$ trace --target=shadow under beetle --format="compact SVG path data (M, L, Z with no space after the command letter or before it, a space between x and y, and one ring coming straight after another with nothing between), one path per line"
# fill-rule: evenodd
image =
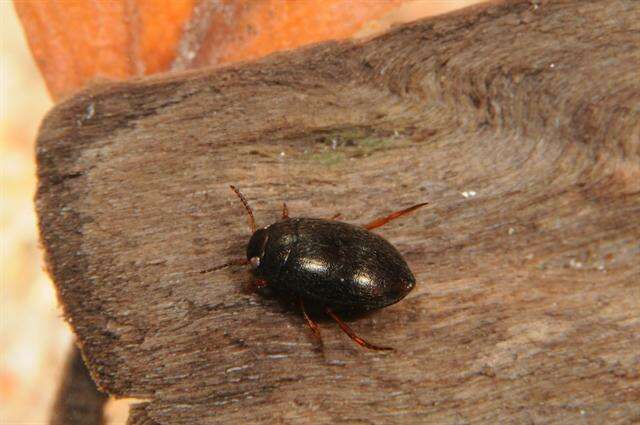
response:
M369 231L427 204L421 203L375 220L363 226L358 226L338 221L339 214L329 219L303 218L290 218L286 204L283 204L282 219L266 227L257 229L252 209L243 194L234 186L230 186L242 202L248 214L250 226L253 232L246 249L246 259L239 259L201 272L206 273L232 265L251 265L258 287L268 286L279 293L291 295L297 299L305 320L316 337L321 341L320 331L317 323L308 315L305 304L312 303L325 311L351 339L361 346L374 350L392 350L392 348L372 344L359 337L335 312L362 312L381 308L396 303L406 296L415 285L415 278L399 252L387 240Z

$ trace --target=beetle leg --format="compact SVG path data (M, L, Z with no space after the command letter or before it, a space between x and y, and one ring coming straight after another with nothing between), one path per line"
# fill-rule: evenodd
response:
M327 314L331 316L337 323L341 329L343 331L355 342L359 345L366 348L373 350L395 350L391 347L379 346L372 344L360 337L345 323L328 307L325 310Z
M371 230L375 228L380 227L392 220L411 212L419 208L428 204L429 203L421 203L411 207L398 211L392 213L385 217L379 218L370 222L363 226L365 228L368 230Z
M199 271L203 274L211 272L224 268L234 265L245 265L249 264L249 260L242 258L240 259L236 259L215 267Z
M311 319L306 310L303 299L299 297L299 304L305 320L312 331L315 337L322 343L322 341L319 327L317 323Z
M289 211L287 206L286 203L283 202L282 219L288 219L289 217Z
M256 279L253 283L255 287L259 289L262 288L266 287L268 284L269 283L265 280L261 279Z
M328 220L335 220L342 216L342 214L341 213L337 213L332 216L327 218L323 218L323 219Z

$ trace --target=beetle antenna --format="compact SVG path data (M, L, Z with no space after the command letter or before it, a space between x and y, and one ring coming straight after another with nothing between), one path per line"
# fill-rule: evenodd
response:
M223 264L208 269L202 270L201 269L200 273L203 274L211 272L235 265L244 265L249 264L249 260L241 258L242 259L235 259Z
M256 229L256 224L252 210L243 194L234 186L230 184L230 187L240 199L247 211L249 216L249 223L253 232L255 233Z

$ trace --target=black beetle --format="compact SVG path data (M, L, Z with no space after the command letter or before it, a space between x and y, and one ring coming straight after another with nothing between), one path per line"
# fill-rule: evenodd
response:
M305 319L314 334L320 339L319 326L309 317L304 303L312 303L322 309L337 322L341 329L359 345L373 350L390 350L393 348L374 345L361 338L345 323L340 319L336 312L362 312L381 308L396 303L406 296L415 285L415 278L399 252L387 240L369 231L425 205L421 203L373 221L363 226L358 226L334 220L340 215L328 219L306 218L289 218L287 204L283 204L282 220L257 230L252 210L242 193L235 186L230 186L242 202L249 215L249 223L253 233L247 246L246 259L239 259L202 272L208 272L235 264L251 264L256 280L257 287L268 286L279 293L294 296L298 301Z

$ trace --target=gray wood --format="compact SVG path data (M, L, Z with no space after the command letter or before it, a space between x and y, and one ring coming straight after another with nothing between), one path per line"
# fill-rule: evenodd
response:
M50 425L104 425L103 408L109 396L97 390L83 362L80 351L74 346L69 354L63 374L63 379L57 393L50 421Z
M58 105L44 120L37 142L39 186L36 201L44 249L67 318L76 332L94 379L109 394L146 399L144 417L162 424L191 423L631 423L640 420L640 78L640 2L567 0L550 2L513 1L487 5L406 25L370 41L330 43L229 67L95 86ZM298 311L247 290L252 277L239 266L204 275L201 270L242 255L249 235L243 208L227 187L235 183L246 193L262 225L276 220L283 200L293 215L323 217L342 211L345 221L361 223L424 200L432 205L378 230L403 252L419 283L405 301L350 323L364 337L398 348L390 354L360 350L328 320L321 323L325 348L318 348Z
M127 425L158 425L147 413L146 408L148 407L148 403L134 403L130 408L130 413L128 418Z

